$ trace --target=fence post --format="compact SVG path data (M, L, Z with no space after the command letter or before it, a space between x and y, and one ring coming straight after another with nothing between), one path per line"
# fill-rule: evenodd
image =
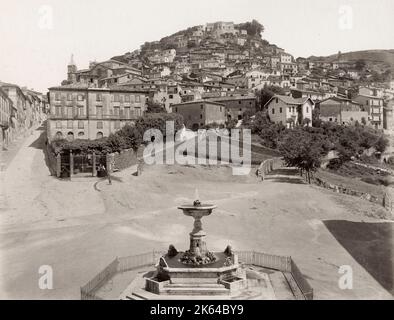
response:
M73 175L74 171L74 160L72 150L70 150L70 179Z
M96 160L96 156L94 152L93 151L92 158L92 175L93 177L97 176Z
M61 174L61 157L59 153L56 156L56 176L59 178Z
M109 182L110 185L111 183L111 155L107 153L106 156L106 169L107 175Z
M289 257L287 257L286 262L287 266L286 264L286 271L291 272L292 272L292 259L290 255Z

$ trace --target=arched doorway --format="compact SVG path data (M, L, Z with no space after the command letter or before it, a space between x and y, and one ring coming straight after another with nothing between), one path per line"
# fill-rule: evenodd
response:
M78 138L82 139L84 136L84 132L79 132L78 134Z
M58 131L55 136L56 139L61 139L63 136L62 132Z
M96 139L99 139L103 138L103 133L101 132L97 132L96 137Z
M74 136L73 132L68 132L67 136L67 140L71 141L74 140Z

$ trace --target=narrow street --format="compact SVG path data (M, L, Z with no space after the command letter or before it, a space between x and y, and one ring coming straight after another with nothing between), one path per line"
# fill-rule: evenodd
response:
M42 291L38 287L38 268L42 265L49 264L55 269L55 261L59 261L59 256L72 258L58 266L54 274L55 283L58 276L64 280L75 277L70 273L64 278L59 274L68 263L71 271L76 255L72 255L66 250L78 251L79 236L83 236L84 222L80 221L78 217L103 213L104 209L101 201L92 187L92 183L61 181L50 176L50 172L47 166L44 152L46 136L46 128L42 126L36 130L22 142L6 169L0 173L1 185L0 208L0 255L1 259L0 272L0 299L9 298L53 298L78 297L76 286L72 295L61 293L58 297L55 290ZM68 219L73 217L78 221L69 223ZM58 242L62 240L63 248ZM79 225L73 228L69 225ZM57 282L57 288L61 287Z

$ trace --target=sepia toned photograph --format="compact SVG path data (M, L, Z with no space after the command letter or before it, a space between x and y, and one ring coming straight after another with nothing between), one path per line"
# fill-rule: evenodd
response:
M105 300L150 301L151 305L140 319L163 316L186 317L191 315L240 316L247 314L247 300L394 300L394 2L390 0L246 0L152 1L56 0L0 0L0 300ZM191 309L181 304L189 300L198 301Z

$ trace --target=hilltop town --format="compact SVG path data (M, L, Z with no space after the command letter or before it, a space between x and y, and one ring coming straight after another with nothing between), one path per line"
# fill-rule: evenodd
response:
M48 118L46 128L48 140L65 139L69 141L80 139L94 140L109 137L127 125L132 125L143 116L152 113L182 116L183 125L190 130L219 126L232 127L249 127L255 116L263 114L269 123L290 128L300 125L314 126L318 123L330 123L345 126L358 124L390 134L394 131L394 81L391 74L394 64L393 53L389 50L375 50L336 54L326 57L295 57L285 50L264 40L264 26L256 20L243 23L217 22L191 27L153 42L145 42L138 50L115 56L103 62L92 61L86 69L79 68L72 55L63 81L49 88L49 92L44 94L13 84L0 82L0 96L4 106L1 110L3 148L12 145L12 141L34 127L43 119ZM271 142L263 141L266 147L273 147Z
M176 107L186 103L191 111L199 101L222 104L226 111L211 119L188 119L186 126L194 129L202 127L210 122L223 123L242 120L246 114L268 109L267 100L262 97L266 88L281 88L275 92L286 97L285 105L297 105L308 97L313 102L312 109L319 113L321 120L336 122L340 124L365 123L375 128L391 130L394 124L393 111L394 83L391 79L389 66L379 74L366 60L347 60L345 54L340 53L328 59L294 57L283 49L263 39L264 26L254 20L246 23L218 22L192 27L156 41L143 43L140 49L113 57L107 61L90 63L88 69L79 69L72 57L68 66L67 77L62 83L49 89L51 105L48 138L52 139L55 135L93 139L104 136L139 118L151 105L171 114L184 109ZM272 117L274 122L289 126L294 114L284 114ZM312 111L302 117L312 119ZM87 98L94 94L96 99ZM281 114L278 108L276 115ZM190 114L182 114L188 118Z

